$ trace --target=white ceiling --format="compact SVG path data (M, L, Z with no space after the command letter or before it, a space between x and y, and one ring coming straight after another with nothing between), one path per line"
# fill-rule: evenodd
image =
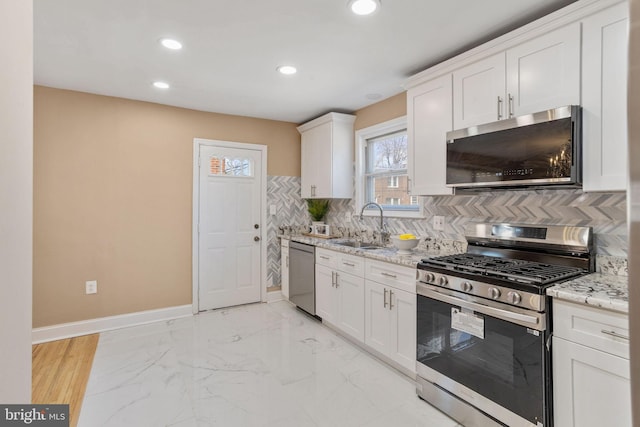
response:
M379 101L366 95L377 94L383 99L401 92L405 78L442 60L570 3L575 0L382 0L381 10L367 17L351 14L345 0L34 0L35 84L159 103L193 109L301 123L330 111L351 112ZM158 39L171 36L184 44L182 51L170 51L159 45ZM299 72L293 76L283 76L276 72L276 67L284 63L295 65ZM162 91L150 85L155 79L171 83L171 89Z

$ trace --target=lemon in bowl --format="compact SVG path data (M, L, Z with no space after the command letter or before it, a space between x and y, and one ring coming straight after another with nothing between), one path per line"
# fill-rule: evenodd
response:
M420 239L414 235L409 233L405 233L397 236L391 236L391 240L393 244L398 250L398 254L410 254L413 249L418 245Z

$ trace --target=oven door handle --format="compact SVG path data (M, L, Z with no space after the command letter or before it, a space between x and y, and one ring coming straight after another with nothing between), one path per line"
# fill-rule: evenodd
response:
M525 326L530 325L539 328L540 326L540 321L538 317L513 312L497 308L474 302L467 301L459 298L441 293L421 286L418 294L427 297L432 298L447 303L469 309L504 320L513 321Z

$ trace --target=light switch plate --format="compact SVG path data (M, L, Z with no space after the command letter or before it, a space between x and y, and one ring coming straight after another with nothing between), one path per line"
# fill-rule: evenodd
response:
M96 294L97 292L97 281L95 280L91 280L93 281L86 281L86 294Z
M277 210L276 205L271 204L269 209L270 215L275 215L277 214Z

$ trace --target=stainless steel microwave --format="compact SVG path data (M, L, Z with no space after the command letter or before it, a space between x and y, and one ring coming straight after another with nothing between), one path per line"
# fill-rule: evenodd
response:
M554 109L454 131L447 133L446 185L450 187L475 189L508 187L555 186L581 186L582 179L581 160L581 110L579 106L566 106Z

